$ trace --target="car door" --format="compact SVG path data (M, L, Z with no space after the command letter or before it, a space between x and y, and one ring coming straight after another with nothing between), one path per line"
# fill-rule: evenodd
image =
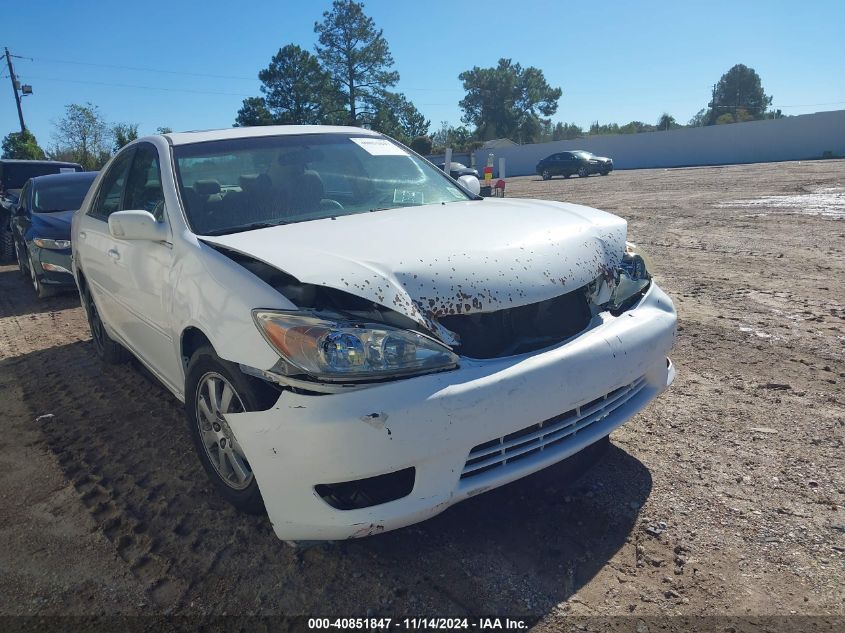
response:
M78 219L79 226L76 236L79 242L75 250L77 259L76 266L82 271L97 307L98 313L108 329L120 339L124 326L120 321L124 317L116 302L117 286L119 282L115 269L113 246L115 240L110 235L108 225L108 216L121 208L127 174L135 151L134 147L129 147L117 155L112 161L101 179L97 193L90 209Z
M571 167L571 157L572 155L568 152L564 152L559 155L558 172L560 175L565 176L570 173Z
M169 308L171 295L172 245L170 241L128 240L112 238L113 273L120 280L115 289L115 300L123 314L121 336L133 352L163 381L181 391L181 362L173 334ZM158 222L167 223L158 150L151 143L137 144L127 176L121 210L144 210L152 213Z
M555 175L565 175L567 172L569 166L568 161L568 154L564 152L556 155L555 166Z

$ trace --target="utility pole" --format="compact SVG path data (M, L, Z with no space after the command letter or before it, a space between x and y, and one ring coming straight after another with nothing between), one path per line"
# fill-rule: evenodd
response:
M26 131L22 110L20 98L18 91L18 84L15 76L10 53L7 47L5 49L5 55L11 80L18 113L21 131L22 132Z

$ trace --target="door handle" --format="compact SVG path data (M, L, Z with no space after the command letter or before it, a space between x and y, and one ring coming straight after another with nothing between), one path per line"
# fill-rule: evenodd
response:
M86 232L82 231L80 231L79 236L81 239L85 239L87 235Z
M110 249L106 252L111 258L115 260L119 260L120 258L120 253L115 249Z

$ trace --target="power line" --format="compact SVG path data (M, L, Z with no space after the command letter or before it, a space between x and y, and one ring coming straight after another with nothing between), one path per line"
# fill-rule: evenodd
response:
M781 108L781 109L785 108L808 107L822 106L829 105L834 105L845 104L845 101L839 101L837 102L832 102L809 104L782 105L778 105L777 108Z
M200 77L222 79L227 79L251 81L256 81L258 76L252 77L214 74L151 68L147 67L139 67L110 64L64 60L49 58L37 57L27 59L36 63L41 62L86 66L107 68L136 71Z
M42 62L97 67L144 72L160 73L164 74L222 79L242 80L247 81L256 81L258 76L248 77L244 76L224 75L165 69L131 66L93 62L86 62L39 57L32 58L15 55L14 56L37 63ZM463 90L459 88L410 87L403 87L404 90L411 91L438 92L457 92Z
M68 83L86 84L134 89L153 90L171 92L181 92L197 94L208 94L246 98L253 95L241 93L214 91L197 90L184 88L170 88L153 86L104 82L85 80L76 80L61 78L52 78L27 75L28 78L43 81L52 81Z

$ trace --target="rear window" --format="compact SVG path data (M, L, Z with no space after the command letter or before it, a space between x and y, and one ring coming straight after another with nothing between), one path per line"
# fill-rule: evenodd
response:
M35 188L33 196L33 211L41 213L79 209L95 177L96 173L92 172L89 177L60 178L56 183L43 183Z
M0 179L3 189L21 189L27 180L34 177L61 173L82 171L81 167L56 163L5 163L0 165Z

